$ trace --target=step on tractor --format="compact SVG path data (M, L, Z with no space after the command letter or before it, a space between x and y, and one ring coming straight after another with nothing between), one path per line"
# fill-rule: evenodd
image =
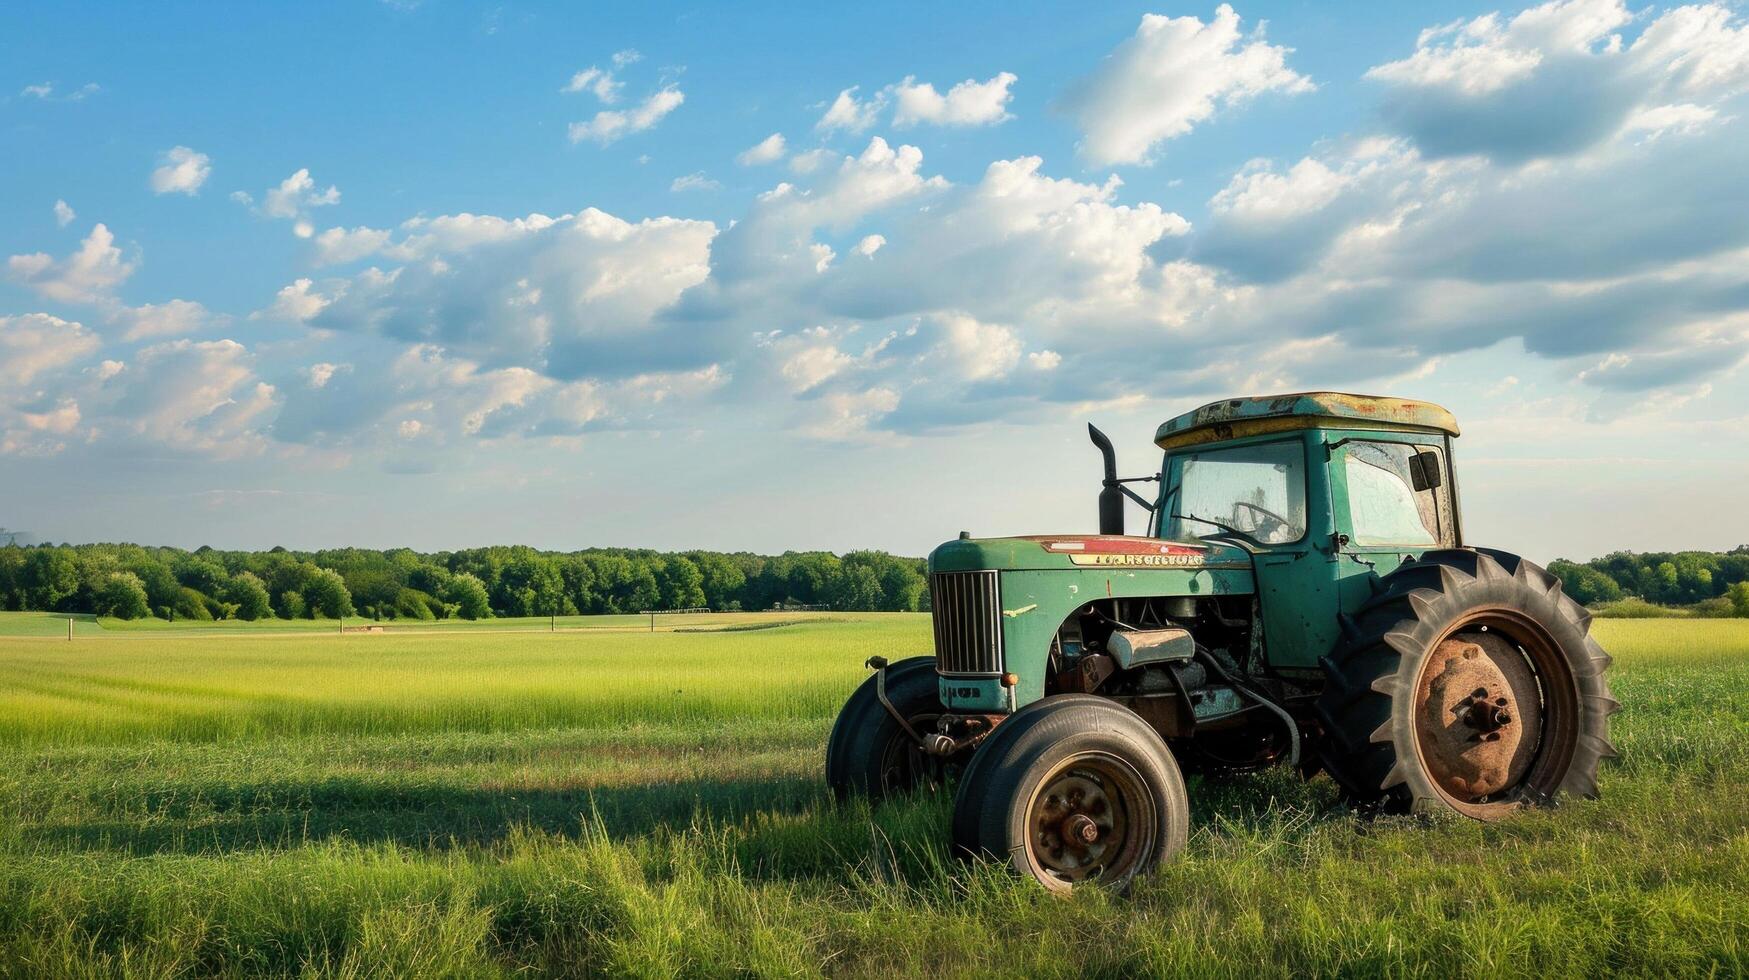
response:
M1121 890L1184 846L1189 824L1185 771L1217 775L1287 765L1309 777L1326 772L1352 804L1368 813L1448 811L1489 822L1566 796L1595 797L1600 760L1614 754L1607 737L1608 716L1619 708L1603 677L1611 659L1589 635L1590 616L1545 569L1513 554L1466 543L1451 452L1457 422L1439 405L1394 398L1319 392L1218 401L1166 422L1156 434L1165 458L1157 475L1119 479L1110 439L1088 426L1105 460L1098 533L977 538L963 532L928 559L934 655L869 663L874 673L850 696L829 737L825 775L837 795L879 798L927 784L956 785L951 836L957 853L992 856L1057 892L1092 882ZM1126 498L1151 515L1144 535L1124 533Z

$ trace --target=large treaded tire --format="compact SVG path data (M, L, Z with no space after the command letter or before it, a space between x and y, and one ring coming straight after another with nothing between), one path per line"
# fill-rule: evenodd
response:
M825 772L827 782L840 801L859 794L877 802L889 794L910 790L932 777L915 752L908 751L909 738L878 698L876 677L872 674L856 689L838 715L827 744ZM886 669L886 691L889 702L908 719L942 714L934 657L922 656L893 662Z
M1158 733L1128 708L1094 695L1064 694L1035 701L1002 723L976 752L961 779L952 819L955 850L962 856L987 855L1006 860L1015 872L1034 879L1053 892L1067 893L1083 880L1120 891L1184 847L1189 827L1188 795L1177 763ZM1076 881L1051 868L1046 854L1028 843L1038 831L1039 802L1052 788L1084 771L1118 776L1112 783L1102 784L1117 810L1125 811L1131 831L1100 840L1099 846L1113 856L1113 865Z
M1376 593L1351 620L1345 616L1339 649L1321 660L1328 681L1314 708L1323 731L1318 746L1319 760L1351 801L1389 812L1455 811L1482 820L1502 819L1523 806L1551 803L1561 794L1595 798L1600 760L1616 755L1608 739L1608 716L1619 709L1603 677L1612 660L1589 634L1590 613L1562 592L1560 580L1539 566L1512 554L1484 549L1434 550L1383 577ZM1539 736L1521 777L1496 793L1465 798L1450 791L1450 777L1440 778L1439 752L1417 727L1437 724L1438 708L1417 706L1418 698L1431 705L1426 686L1453 663L1440 645L1457 637L1473 637L1491 623L1492 635L1506 638L1533 668L1542 703L1525 706L1539 717Z

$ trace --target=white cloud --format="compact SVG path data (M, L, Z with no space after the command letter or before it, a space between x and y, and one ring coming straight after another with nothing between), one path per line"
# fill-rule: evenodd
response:
M825 166L837 160L839 155L834 151L824 148L815 148L795 154L790 160L789 168L792 173L798 176L805 176L813 174Z
M859 101L855 95L859 87L854 86L840 92L815 125L816 131L827 134L841 131L855 134L864 132L873 126L886 105L887 97L886 92L880 92L865 101Z
M15 391L29 385L45 373L67 366L98 350L100 346L98 338L79 323L40 313L0 317L0 379L0 389Z
M579 214L506 219L490 216L461 215L412 220L402 225L402 237L383 248L381 254L404 264L386 271L372 267L350 278L330 280L318 287L304 279L287 287L267 314L307 320L317 327L386 336L409 343L438 343L455 354L492 366L510 364L542 370L553 375L614 374L671 363L691 369L708 360L712 339L681 327L657 327L651 319L689 287L706 278L714 224L663 217L632 223L590 208Z
M188 147L179 145L161 154L158 167L150 175L150 186L155 194L180 193L191 196L195 195L206 180L211 170L210 158L206 154L197 152Z
M76 218L75 210L63 200L57 198L53 210L57 225L64 228Z
M277 291L275 301L267 309L252 315L252 318L264 318L292 322L303 322L312 319L326 307L331 300L314 290L312 279L301 278Z
M652 94L630 111L603 110L587 122L573 122L568 129L569 139L573 143L589 140L602 145L608 145L624 137L653 128L667 115L684 103L684 94L678 87L670 85Z
M873 425L900 405L900 393L890 388L879 387L859 392L835 392L820 400L820 409L810 412L808 420L801 425L803 435L824 441L850 440L863 441L885 441L891 438L871 431Z
M671 183L670 188L671 192L698 191L709 191L721 189L722 185L718 181L708 178L702 171L676 178Z
M315 263L319 266L343 264L364 258L380 251L390 241L391 231L360 226L350 229L339 227L330 228L314 236L315 254Z
M975 382L1003 377L1018 364L1023 350L1023 343L1012 328L1004 325L984 323L963 314L947 314L937 318L942 337L940 348L945 360L954 365L960 379Z
M231 456L257 451L265 444L258 428L278 400L275 388L255 377L250 353L243 345L231 340L200 342L178 340L142 349L124 371L106 383L115 393L109 412L112 424L165 446L208 454Z
M1301 93L1313 90L1311 81L1287 66L1288 48L1268 44L1257 29L1249 37L1239 33L1240 18L1229 5L1222 4L1207 25L1194 16L1175 18L1145 14L1135 35L1121 43L1093 74L1079 82L1062 104L1082 132L1081 153L1096 165L1146 162L1161 143L1183 135L1214 115L1219 107L1237 105L1266 92Z
M1061 365L1062 357L1055 351L1047 349L1030 353L1026 356L1029 366L1038 371L1051 371Z
M973 126L995 124L1011 118L1006 108L1011 97L1010 87L1016 80L1016 76L1008 72L1002 72L987 81L966 80L955 85L943 96L929 83L917 83L913 77L908 77L895 88L895 125L901 127L924 123L947 126Z
M853 251L859 255L871 258L887 242L883 235L871 234L862 238L855 247Z
M610 105L616 103L623 88L623 82L616 80L612 72L593 66L574 74L561 91L567 93L577 93L588 90L601 102Z
M321 191L316 190L315 182L307 168L301 168L276 186L266 191L262 199L262 212L269 217L285 219L298 219L306 217L308 211L313 208L338 204L341 197L339 189L333 184Z
M59 262L43 252L12 256L8 260L8 277L25 285L45 298L66 303L95 303L108 299L113 290L132 274L135 265L123 259L121 250L114 245L114 236L104 224L98 223L83 241L79 250Z
M782 133L772 133L771 135L738 155L737 162L743 166L753 166L773 163L783 158L786 152L786 142Z
M350 365L340 365L324 362L320 362L310 366L306 373L308 386L315 389L324 388L339 370L350 370Z
M129 341L158 337L184 336L195 332L207 325L211 316L201 303L186 300L174 299L161 304L145 304L137 307L123 308L112 314L111 320L125 327L121 339Z
M1422 32L1411 56L1372 67L1366 77L1386 87L1385 119L1429 156L1485 155L1509 162L1579 153L1611 138L1620 130L1660 130L1675 122L1690 126L1721 101L1749 90L1749 33L1726 7L1713 4L1679 7L1653 17L1651 9L1635 15L1619 0L1555 0L1506 18L1494 13ZM1639 19L1647 24L1630 44L1621 33Z
M95 82L86 83L64 94L57 94L53 81L27 85L20 92L21 97L47 101L78 102L101 91L101 87Z
M0 316L0 455L45 455L61 451L83 417L75 393L68 390L71 367L100 348L99 340L80 324L44 314L27 314L19 316Z

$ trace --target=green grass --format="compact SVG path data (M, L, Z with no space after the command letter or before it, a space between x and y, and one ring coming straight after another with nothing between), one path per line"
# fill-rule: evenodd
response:
M67 635L67 619L72 618L74 622L74 633L75 637L101 634L102 629L94 616L87 614L77 614L34 612L0 612L0 637L58 637L64 639Z
M817 771L830 720L871 654L899 657L928 647L926 617L864 615L749 632L239 636L168 633L0 640L0 976L273 974L494 976L518 973L673 975L904 975L1671 974L1743 975L1749 965L1749 622L1599 621L1597 635L1616 656L1618 763L1604 772L1604 796L1491 827L1444 819L1359 822L1337 805L1331 785L1274 773L1191 785L1195 828L1187 853L1123 899L1093 892L1055 901L993 867L960 865L945 849L949 800L930 796L875 808L831 804Z

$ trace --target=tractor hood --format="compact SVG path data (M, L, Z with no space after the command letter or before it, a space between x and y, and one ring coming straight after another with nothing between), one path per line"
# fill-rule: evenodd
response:
M1238 547L1205 541L1180 542L1142 536L1066 534L987 538L963 537L940 545L928 558L931 572L983 570L1084 570L1093 569L1135 571L1151 569L1250 569L1250 555Z

